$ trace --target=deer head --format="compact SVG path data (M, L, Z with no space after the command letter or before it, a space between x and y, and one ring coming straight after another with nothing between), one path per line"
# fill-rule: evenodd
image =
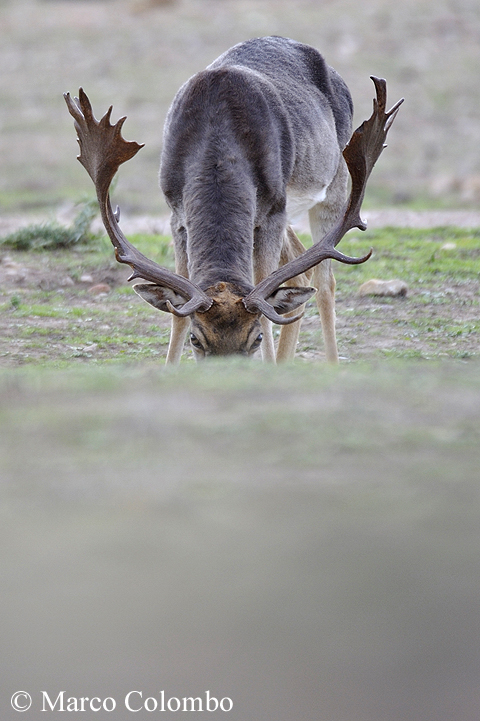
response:
M219 282L204 291L212 302L208 309L189 313L191 322L190 342L197 361L208 356L233 355L249 356L259 350L263 337L260 321L261 311L247 311L244 302L245 293L233 283ZM147 302L156 308L182 317L186 301L179 294L157 284L134 284L133 289ZM293 311L308 300L315 291L314 288L277 288L266 301L277 314ZM280 315L282 323L290 322L301 317L284 318Z

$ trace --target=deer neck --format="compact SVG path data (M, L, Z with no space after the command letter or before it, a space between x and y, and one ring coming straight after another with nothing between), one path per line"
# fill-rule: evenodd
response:
M253 276L253 245L256 205L256 189L251 177L249 165L238 148L227 151L224 145L215 153L213 149L199 158L191 174L191 179L185 186L183 196L183 208L186 220L188 265L190 279L204 289L220 281L251 287Z

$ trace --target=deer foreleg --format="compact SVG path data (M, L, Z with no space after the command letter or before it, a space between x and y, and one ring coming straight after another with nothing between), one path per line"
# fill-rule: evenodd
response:
M288 361L294 359L295 351L297 346L299 333L301 324L301 320L300 320L288 325L282 326L279 339L276 358L277 362ZM302 307L293 312L297 314ZM286 316L294 314L285 314Z
M254 242L254 281L256 285L270 275L281 263L281 257L286 219L284 213L280 213L273 216L260 228L256 230ZM260 319L263 337L261 348L263 362L276 363L276 357L272 326L272 322L262 315Z
M166 361L167 364L179 364L184 347L186 335L190 324L190 318L172 315L171 332ZM178 231L173 216L171 224L175 247L175 267L176 273L188 278L188 259L186 251L186 240L182 234Z
M263 338L261 347L262 359L265 362L275 363L275 349L273 336L272 323L263 315L260 320L262 329Z
M190 318L185 316L185 318L172 315L171 333L170 338L166 361L167 364L179 364L183 350L186 336L190 322Z

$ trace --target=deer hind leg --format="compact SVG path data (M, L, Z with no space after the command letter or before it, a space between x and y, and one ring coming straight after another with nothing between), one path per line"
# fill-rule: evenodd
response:
M292 360L296 350L301 323L301 320L291 324L282 326L276 356L277 362ZM301 255L305 249L303 245L296 235L292 228L289 225L286 230L284 243L281 254L280 265L283 265ZM294 287L303 287L308 286L312 273L311 271L293 278L288 281L288 285ZM297 314L300 309L297 309L291 313L285 315L287 316Z
M315 267L313 285L317 287L316 300L321 322L322 329L324 340L326 360L332 363L338 363L338 355L335 324L336 319L335 314L335 280L330 260L325 260Z
M326 358L329 362L338 363L338 356L335 326L335 281L330 260L325 260L313 269L313 285L317 287L316 300L321 322L324 339ZM328 188L326 198L323 202L317 204L309 212L309 219L313 243L318 243L333 226L345 207L347 196L347 187L348 171L345 163L342 158L336 175Z

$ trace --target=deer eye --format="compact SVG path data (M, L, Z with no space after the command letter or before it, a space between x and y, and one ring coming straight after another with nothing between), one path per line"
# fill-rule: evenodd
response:
M192 333L190 335L190 341L192 345L193 346L198 349L201 350L203 350L203 346L202 345L196 336Z
M263 334L261 333L260 333L255 340L252 345L252 351L253 351L258 349L261 343L263 338Z

